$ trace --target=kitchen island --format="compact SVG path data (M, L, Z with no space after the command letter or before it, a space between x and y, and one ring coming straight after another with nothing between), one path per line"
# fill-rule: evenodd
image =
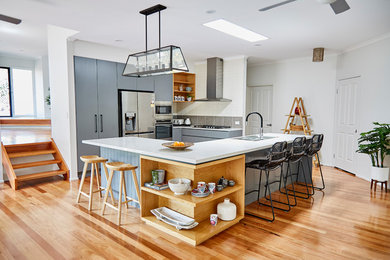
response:
M178 151L163 147L164 140L150 139L131 137L85 140L83 143L101 147L101 156L113 161L121 161L139 166L137 177L141 186L141 198L139 199L141 208L141 217L145 222L190 244L197 245L240 221L245 215L245 154L251 155L263 152L270 148L275 142L284 141L291 143L297 135L265 134L265 140L255 141L240 140L233 138L197 143L192 147L183 151ZM236 182L235 186L225 188L222 192L218 192L205 198L198 198L191 196L191 194L175 196L170 190L157 191L143 186L145 182L151 182L151 172L155 169L166 169L166 180L179 177L191 179L194 189L198 181L217 182L219 178L223 176L228 179L232 179ZM179 230L156 219L149 210L163 206L170 208L195 219L200 224L192 230ZM219 221L216 226L211 226L209 222L209 215L216 212L217 203L222 202L224 198L229 198L237 207L237 217L232 221ZM132 180L128 179L126 185L129 191L128 195L137 199L133 186ZM104 186L105 179L102 175L102 185ZM119 186L113 183L113 187Z

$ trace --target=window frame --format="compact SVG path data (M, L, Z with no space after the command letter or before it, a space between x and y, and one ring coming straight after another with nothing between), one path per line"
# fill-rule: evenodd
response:
M12 87L11 73L11 69L10 67L0 66L0 69L7 69L8 71L8 78L9 98L10 114L9 116L1 115L0 116L2 118L9 117L13 117L13 104Z

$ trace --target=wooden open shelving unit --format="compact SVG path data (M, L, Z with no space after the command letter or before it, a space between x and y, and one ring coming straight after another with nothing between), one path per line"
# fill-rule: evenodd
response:
M308 120L309 115L306 114L306 111L303 103L303 99L300 97L295 97L292 106L288 115L286 115L288 118L284 129L282 129L284 134L289 134L292 132L303 132L305 136L306 135L310 135L314 131L310 129L310 126ZM298 108L298 113L295 112L296 108Z
M237 223L244 218L245 198L245 156L241 155L202 164L194 165L145 156L141 156L141 185L151 181L151 170L158 169L164 169L166 172L166 180L177 178L187 178L192 180L192 188L195 188L198 181L215 182L222 176L226 178L235 180L236 185L232 187L226 187L223 191L214 193L204 198L200 198L194 197L189 193L185 195L176 195L169 189L159 191L142 186L141 189L141 217L143 221L155 227L192 245L197 245ZM176 228L158 220L149 210L164 206L195 219L200 225L190 230L177 230ZM209 220L210 214L217 213L217 204L223 202L224 198L229 198L237 207L237 217L232 221L226 221L218 220L217 226L212 226Z
M173 76L173 96L183 96L185 97L185 101L175 101L173 97L173 103L174 102L179 103L193 102L195 98L195 74L191 73L180 72L178 73L174 73ZM187 101L187 96L191 96L192 100L191 101ZM190 91L186 91L186 87L190 87L193 89ZM181 92L180 88L181 84L183 86L183 90Z

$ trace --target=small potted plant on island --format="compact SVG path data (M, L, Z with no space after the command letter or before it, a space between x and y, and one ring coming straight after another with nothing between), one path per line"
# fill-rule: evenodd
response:
M358 140L359 147L357 152L367 154L370 156L372 165L371 170L371 183L374 181L382 182L387 182L389 178L389 168L384 166L384 160L386 155L390 155L390 124L381 124L377 122L372 123L375 125L374 129L360 134L360 138Z

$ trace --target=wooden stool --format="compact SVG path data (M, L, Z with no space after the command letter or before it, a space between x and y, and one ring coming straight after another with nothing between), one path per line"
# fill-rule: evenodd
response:
M383 190L383 183L385 187L385 192L387 192L387 181L379 181L371 179L371 190L374 184L375 185L374 187L374 191L376 191L377 185L377 183L380 183L381 185L381 190Z
M138 167L130 164L126 164L122 162L111 162L106 164L107 168L109 168L110 172L108 181L107 188L111 190L112 181L115 170L120 172L119 192L118 203L118 207L115 207L114 203L110 205L107 201L108 193L105 194L101 213L103 216L106 205L118 211L118 225L120 225L121 219L121 214L122 204L125 203L128 209L128 202L133 201L139 203L140 194L139 189L136 173L135 171ZM138 200L132 199L134 198L127 197L126 189L124 172L132 170L132 175L138 199ZM122 190L123 188L124 195L126 200L122 202Z
M89 201L88 210L92 209L92 196L94 192L99 192L99 196L101 199L101 192L102 190L106 190L108 189L100 187L99 170L98 163L102 163L103 165L106 178L108 181L108 172L106 167L105 162L108 161L107 159L100 157L96 155L89 155L85 156L81 156L80 159L84 162L84 166L83 170L82 177L77 198L76 203L79 203L81 194L89 198ZM86 193L82 191L87 171L88 165L88 164L92 164L91 167L90 186L90 190L89 194ZM95 176L96 174L97 190L93 191L94 174ZM113 202L113 197L112 190L110 187L108 190L110 192Z

